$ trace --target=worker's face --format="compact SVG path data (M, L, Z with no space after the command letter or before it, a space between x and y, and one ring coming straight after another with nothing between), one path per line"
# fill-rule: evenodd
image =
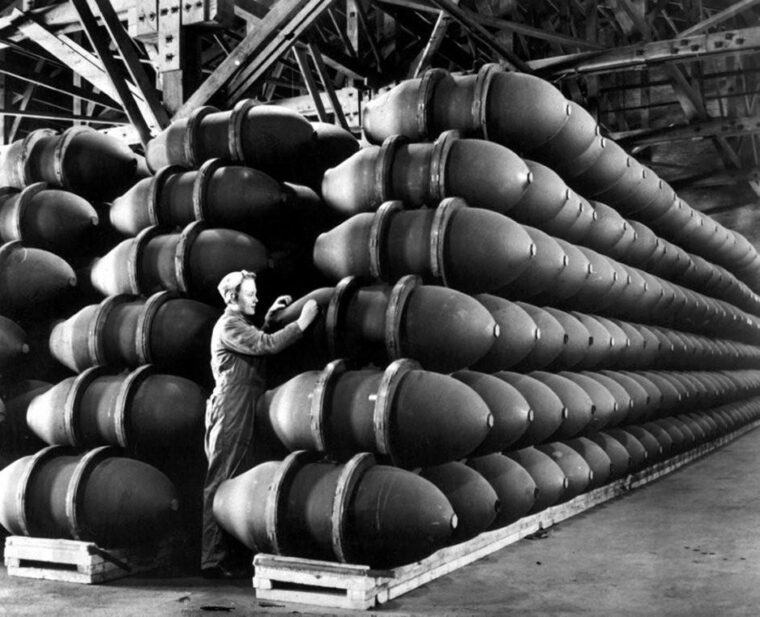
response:
M256 284L253 279L244 279L239 290L237 301L237 307L240 312L249 316L254 316L258 300Z

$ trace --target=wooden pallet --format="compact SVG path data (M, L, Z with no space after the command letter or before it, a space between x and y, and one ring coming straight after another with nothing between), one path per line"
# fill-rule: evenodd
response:
M121 549L104 549L91 542L18 536L9 536L5 542L5 563L9 575L30 578L86 584L96 584L168 566L171 561L171 542L165 541L149 546L132 547Z
M365 610L386 602L546 528L653 481L717 449L760 425L758 420L724 436L611 483L578 496L570 501L523 518L509 526L482 534L466 542L442 549L419 562L385 571L372 570L368 566L343 564L265 554L256 555L253 562L255 570L253 585L257 599L308 604L325 607Z

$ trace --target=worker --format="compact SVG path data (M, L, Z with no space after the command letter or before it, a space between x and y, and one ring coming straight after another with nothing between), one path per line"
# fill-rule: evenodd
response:
M207 403L205 445L208 467L204 489L201 571L203 576L209 578L239 578L247 575L245 564L235 562L236 543L216 523L212 510L214 494L221 482L246 471L253 466L253 451L254 412L257 400L265 389L265 368L266 356L278 353L301 338L304 331L317 316L319 309L314 299L305 303L297 320L274 333L267 333L270 324L278 311L292 303L291 296L279 296L267 312L261 330L252 323L258 300L255 274L245 271L226 274L217 287L226 304L226 309L215 325L211 339L211 366L215 382L215 387Z

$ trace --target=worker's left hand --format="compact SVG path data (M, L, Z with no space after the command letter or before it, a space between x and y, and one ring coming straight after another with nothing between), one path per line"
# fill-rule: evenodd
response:
M284 295L278 297L268 310L266 316L268 318L272 317L277 312L281 310L291 304L293 299L290 295Z

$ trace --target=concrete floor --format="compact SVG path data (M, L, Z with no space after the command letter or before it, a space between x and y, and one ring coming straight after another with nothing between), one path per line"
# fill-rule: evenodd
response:
M544 539L524 540L393 601L366 615L518 615L525 617L541 615L628 616L643 615L705 617L757 616L760 603L760 430L755 430L711 455L626 496L596 508L550 529ZM189 616L217 614L242 615L344 614L348 611L322 611L299 605L256 603L248 581L210 585L202 579L124 579L105 585L92 587L7 577L4 568L0 569L0 615L25 616Z

